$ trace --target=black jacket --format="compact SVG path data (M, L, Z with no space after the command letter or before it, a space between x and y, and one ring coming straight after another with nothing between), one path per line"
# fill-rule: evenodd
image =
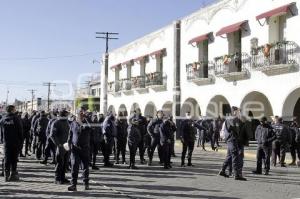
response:
M288 144L290 141L290 135L289 128L285 125L281 123L277 123L272 126L275 132L276 136L276 140L283 144Z
M163 120L158 118L151 120L147 127L147 131L150 136L154 138L159 138L160 136L160 127L163 122Z
M69 135L70 126L68 120L65 118L61 118L57 120L56 120L51 127L50 133L50 137L54 143L54 144L58 146L62 146L63 144L67 142Z
M46 140L46 132L49 120L48 119L46 116L41 116L39 119L38 118L34 124L34 129L35 135L39 137L39 140Z
M1 132L2 136L1 137L1 141L4 145L4 147L15 147L19 148L22 144L23 140L23 130L22 123L18 116L15 114L8 114L2 118L0 122Z
M272 146L272 142L276 139L276 136L271 126L269 125L259 125L256 130L255 133L255 139L257 140L258 146L270 147Z
M103 125L102 130L103 134L106 138L107 139L111 140L112 139L115 137L116 137L116 128L113 114L112 114L108 116L107 116L103 123Z
M116 135L117 140L122 141L126 141L128 134L128 124L126 119L117 119L116 121L117 137Z
M160 131L160 144L162 145L166 144L170 144L172 139L172 135L174 138L174 133L173 135L174 130L172 126L172 123L169 121L167 120L165 121L161 124L159 129Z
M76 121L73 121L70 126L70 130L69 134L68 143L70 144L71 148L71 149L88 150L90 149L90 138L92 131L92 129L89 123L85 120L82 124L80 124Z
M138 127L135 125L129 125L128 128L128 144L130 145L134 145L136 146L140 144L141 140L142 139L141 134Z
M30 118L25 117L23 118L22 119L23 133L24 137L26 137L30 136L31 123L29 119Z
M194 142L196 138L196 130L194 126L193 121L190 119L186 119L181 122L181 128L180 132L181 138L184 142Z

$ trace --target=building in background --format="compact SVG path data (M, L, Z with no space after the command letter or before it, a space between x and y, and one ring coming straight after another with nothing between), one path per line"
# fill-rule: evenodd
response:
M92 76L91 80L87 82L86 86L78 89L75 95L75 109L77 109L81 107L84 107L90 111L99 113L100 109L100 98L101 88L100 79L100 75L101 74L97 73Z
M155 116L157 110L163 109L167 115L171 115L178 120L184 117L188 110L196 118L201 115L212 117L225 116L230 113L230 106L236 106L241 107L243 114L248 116L250 111L256 119L266 115L270 120L272 116L277 115L290 119L294 116L300 117L300 109L299 52L300 38L298 34L300 19L298 12L300 5L300 0L266 0L262 1L254 0L221 0L169 25L109 53L109 60L108 77L102 77L102 83L107 79L107 103L108 110L113 112L124 111L131 113L138 106L146 116ZM102 84L101 107L105 107L105 90ZM101 67L104 75L105 67Z

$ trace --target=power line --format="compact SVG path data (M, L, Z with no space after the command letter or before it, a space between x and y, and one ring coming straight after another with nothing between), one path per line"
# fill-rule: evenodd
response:
M96 36L96 38L105 39L106 41L106 54L108 53L109 45L109 40L116 40L120 38L114 37L109 37L112 35L119 35L119 33L107 32L96 32L96 35L100 35L101 36Z

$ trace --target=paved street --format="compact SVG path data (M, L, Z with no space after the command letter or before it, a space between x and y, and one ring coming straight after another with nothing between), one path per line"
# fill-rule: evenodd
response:
M227 179L217 176L224 157L224 150L217 152L204 152L197 148L194 157L195 168L183 168L179 167L180 158L178 157L173 160L174 164L174 168L166 171L156 164L152 167L144 166L139 166L140 170L128 170L125 166L121 165L113 168L105 168L101 167L100 171L91 171L91 191L83 191L82 182L78 187L78 192L72 193L66 191L68 185L55 185L53 182L53 165L46 166L38 164L33 158L23 159L22 157L19 166L19 171L21 178L21 182L15 183L4 183L3 178L0 181L0 198L84 198L150 198L214 198L218 199L259 198L281 199L286 198L300 198L300 168L273 168L270 176L255 176L250 173L254 166L255 162L251 156L246 156L248 157L245 163L245 175L249 180L246 182L235 181L231 178ZM177 146L177 152L180 152L180 146ZM99 161L103 158L99 157Z

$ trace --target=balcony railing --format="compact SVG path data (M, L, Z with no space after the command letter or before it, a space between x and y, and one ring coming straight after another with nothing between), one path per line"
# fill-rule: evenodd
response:
M132 77L131 80L131 85L132 89L138 89L145 88L145 76L138 76L136 77Z
M154 73L150 73L146 74L145 79L145 85L146 87L157 86L163 86L165 82L166 79L167 78L162 76L164 75L160 72L152 72Z
M208 78L208 62L192 62L194 63L187 64L186 67L187 76L187 80L193 80L197 79Z
M132 86L131 81L131 80L127 78L125 79L119 80L119 85L120 91L127 91L131 90L131 84Z
M217 57L215 59L215 66L214 68L216 77L217 76L225 76L227 75L240 73L244 72L248 72L249 68L250 70L251 61L251 57L246 53L237 53L232 55L228 55Z
M279 65L291 65L296 64L296 61L294 53L295 52L296 46L295 42L289 41L281 41L283 42L278 42L274 44L267 44L265 45L252 50L251 52L252 56L252 68L255 69L260 70L264 70L264 68L269 68L275 67Z

